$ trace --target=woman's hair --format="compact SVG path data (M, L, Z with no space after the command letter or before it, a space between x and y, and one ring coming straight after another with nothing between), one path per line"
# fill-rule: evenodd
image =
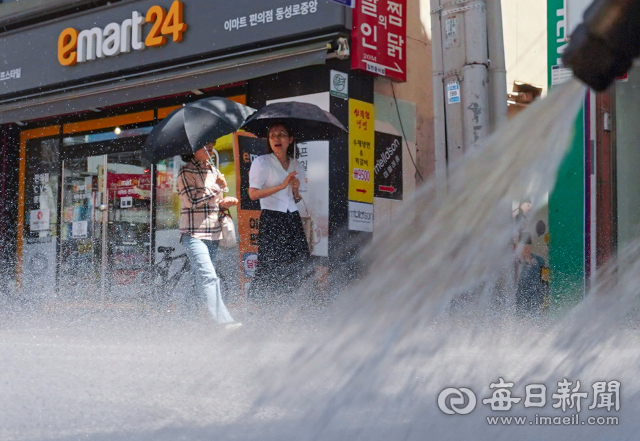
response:
M287 150L287 154L290 158L294 158L294 151L296 160L299 156L299 152L295 147L296 142L295 140L295 136L292 132L289 126L285 123L273 123L267 131L267 149L268 153L274 153L270 145L269 138L269 134L272 128L276 126L281 126L285 129L289 136L294 138L293 142L289 144Z
M180 155L183 162L190 162L194 157L194 153L189 153L191 154L186 154ZM215 146L216 142L215 140L210 143L210 144L214 146ZM208 143L207 145L209 145ZM206 148L206 145L205 146Z

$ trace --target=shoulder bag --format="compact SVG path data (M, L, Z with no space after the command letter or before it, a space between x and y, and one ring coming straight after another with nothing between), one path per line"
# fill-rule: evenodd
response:
M220 241L220 245L224 248L233 248L237 246L237 237L234 223L231 215L228 209L220 209L219 213L218 218L220 222L222 230L222 238Z

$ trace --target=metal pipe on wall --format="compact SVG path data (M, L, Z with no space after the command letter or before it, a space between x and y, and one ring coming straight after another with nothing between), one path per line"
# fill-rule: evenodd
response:
M438 188L442 188L446 184L447 170L447 148L445 124L445 98L442 43L442 28L440 12L441 4L441 0L431 0L431 18L432 40L432 75L433 91L434 113L434 133L435 155L435 175Z
M464 150L468 151L480 140L486 138L489 132L489 118L488 63L487 26L486 5L483 0L470 2L465 7L469 9L464 11L466 50L466 64L462 69L465 83L462 89L462 102L464 110L463 122L464 126Z
M487 28L488 52L490 61L489 66L489 115L490 133L492 133L508 120L507 96L506 69L503 28L501 4L501 0L486 0L487 10L486 14L487 18Z

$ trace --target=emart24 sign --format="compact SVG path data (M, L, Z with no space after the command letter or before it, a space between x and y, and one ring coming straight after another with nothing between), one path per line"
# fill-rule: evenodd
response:
M63 30L60 34L58 40L58 60L61 65L68 66L101 58L114 56L134 50L143 50L147 47L156 47L166 44L168 35L174 42L180 42L187 27L183 20L183 2L175 0L168 11L159 5L155 5L149 8L144 15L137 11L133 11L130 18L126 18L120 23L114 22L107 24L104 28L96 27L79 31L71 27ZM144 23L153 23L152 29L143 37L143 27Z

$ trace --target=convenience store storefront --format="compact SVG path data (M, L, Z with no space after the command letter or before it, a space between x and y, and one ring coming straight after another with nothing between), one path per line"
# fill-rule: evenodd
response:
M258 108L272 101L293 99L317 103L348 125L350 101L330 95L331 73L334 69L349 75L349 97L373 104L373 78L350 70L349 61L335 55L341 39L349 36L349 10L330 1L269 0L228 2L205 0L138 0L103 6L0 34L3 62L0 86L0 125L3 157L2 236L4 265L27 299L80 299L88 296L117 301L139 295L132 289L147 266L159 260L158 246L171 246L180 251L178 228L179 205L175 180L182 161L177 156L154 164L145 163L140 149L154 125L179 105L208 96L223 96ZM348 223L348 151L345 138L304 148L310 178L308 200L316 207L315 220L318 231L313 252L319 265L329 266L333 241L343 241L332 234ZM232 135L218 141L221 168L235 192L239 137ZM245 277L251 249L241 250L226 260L232 277ZM251 246L251 231L244 231L240 213L240 233ZM329 185L333 199L329 205Z

